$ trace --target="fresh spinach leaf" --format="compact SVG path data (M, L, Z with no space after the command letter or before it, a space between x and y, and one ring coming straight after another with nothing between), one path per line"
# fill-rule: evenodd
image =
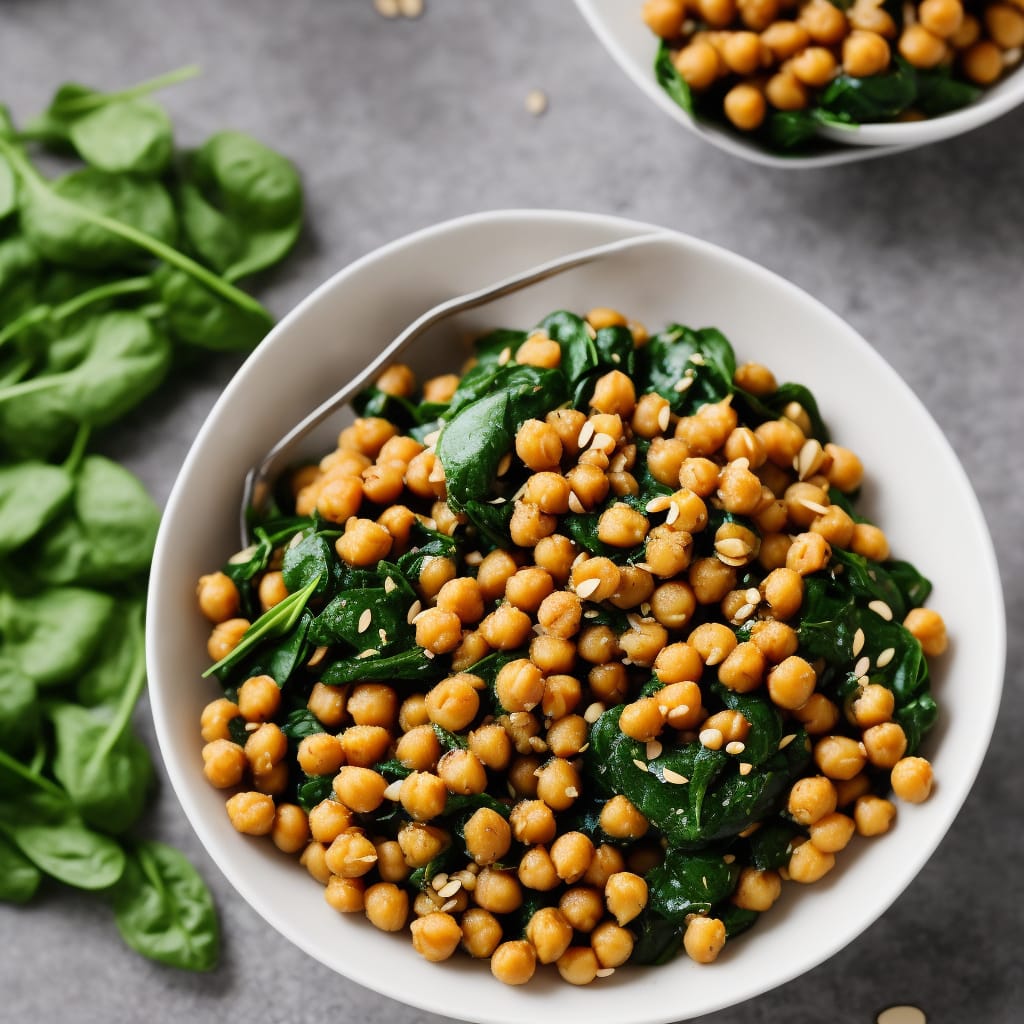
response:
M71 477L60 467L30 460L0 467L0 552L5 554L18 548L34 536L55 517L71 496L73 488Z
M599 356L597 347L586 322L575 314L565 311L557 311L544 319L539 326L550 338L559 344L562 354L559 368L565 377L569 389L590 370L598 366Z
M325 732L324 728L317 717L307 708L298 708L289 713L281 729L285 736L291 739L300 740L309 736Z
M304 781L298 785L296 795L296 801L307 813L320 802L331 797L334 775L317 775L315 776L306 776Z
M159 276L162 303L166 306L167 323L173 336L182 343L214 351L240 351L252 349L263 338L273 325L273 320L265 310L243 307L219 294L182 270L169 270Z
M444 673L444 665L436 665L419 646L385 656L352 657L333 662L322 674L321 681L327 685L339 685L364 680L423 680L441 677Z
M649 889L648 907L650 911L675 924L682 924L690 913L707 914L715 904L729 896L734 889L739 873L737 864L726 864L720 853L690 853L669 849L662 863L649 871L645 876Z
M0 902L23 904L29 902L35 894L42 879L42 873L8 840L0 834Z
M0 750L13 752L25 749L36 736L39 722L39 709L36 686L30 678L20 671L19 667L4 655L0 655Z
M150 100L141 98L115 101L100 106L71 121L68 131L70 141L84 161L93 167L111 174L125 173L157 177L165 171L171 159L173 146L173 132L170 120L164 109Z
M312 593L319 597L332 595L340 582L343 567L332 546L322 534L312 528L298 544L288 547L284 555L282 570L283 582L292 594L307 587L313 579L318 580Z
M654 64L655 77L659 84L676 104L692 117L695 113L692 93L689 86L676 69L672 61L671 53L666 43L662 41L658 49Z

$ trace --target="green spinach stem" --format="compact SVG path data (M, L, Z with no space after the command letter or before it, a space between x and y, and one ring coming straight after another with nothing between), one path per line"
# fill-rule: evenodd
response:
M29 768L0 749L0 766L10 771L39 788L63 800L67 800L67 796L63 789L40 774L32 772Z

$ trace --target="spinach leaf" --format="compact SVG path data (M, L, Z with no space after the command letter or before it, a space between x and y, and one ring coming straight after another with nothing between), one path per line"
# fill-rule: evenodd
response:
M304 781L298 785L296 793L296 801L307 813L320 802L330 797L333 791L333 775L317 775L315 776L306 776Z
M199 874L179 852L164 844L150 841L137 843L127 862L124 874L113 891L113 903L116 922L122 937L129 946L150 959L186 970L207 971L216 966L219 953L219 927L211 894Z
M265 310L241 307L181 270L170 270L158 276L161 289L161 298L166 310L167 324L174 337L183 343L205 349L219 351L239 351L251 349L263 338L273 325L273 320Z
M760 870L776 870L788 864L792 850L792 842L796 837L804 835L800 828L788 820L777 819L766 823L749 837L747 841L752 865Z
M436 723L432 723L433 730L442 748L446 751L468 749L468 740L457 734L445 729Z
M656 55L654 68L656 80L674 102L692 117L695 113L692 93L689 86L676 69L672 61L671 53L666 43L662 40Z
M282 575L285 585L291 593L304 589L316 578L317 583L312 593L319 597L332 595L340 582L343 567L332 546L324 536L312 528L296 546L289 546L285 552L282 567Z
M70 141L82 159L95 168L111 174L126 173L157 177L166 170L172 156L173 134L170 120L164 109L147 99L128 99L108 103L91 110L71 122L68 131Z
M664 861L645 875L649 891L648 910L675 924L683 924L689 914L710 912L712 906L730 895L734 888L739 874L738 865L725 863L721 854L702 853L690 854L669 848Z
M919 86L914 68L897 56L890 70L871 76L859 78L842 73L832 80L819 99L819 106L829 113L847 118L856 123L891 120L914 104Z
M275 680L279 687L284 688L295 673L311 654L314 646L308 635L314 619L308 608L303 612L293 630L285 634L279 643L261 647L251 659L242 662L232 671L232 678L241 681L255 675L268 675Z
M124 628L124 624L142 623L144 612L142 599L128 601L119 601L112 614L111 621L118 623L120 628L106 629L85 671L76 678L75 695L78 702L88 708L100 705L117 706L132 677L134 665L144 656L144 636L141 628Z
M333 662L322 674L321 681L327 685L339 685L364 680L423 680L441 677L444 673L443 665L436 665L419 646L385 656L352 657Z
M72 680L88 666L110 620L114 607L113 598L95 591L69 587L51 589L36 595L19 597L0 592L0 631L3 635L4 651L22 673L40 687L49 687Z
M372 587L367 589L344 590L327 605L313 623L310 636L314 644L325 645L345 644L358 652L370 648L383 651L397 644L406 647L413 641L415 630L407 620L412 600L410 596L397 588L389 591L382 587Z
M733 390L732 377L735 371L735 359L730 345L721 333L712 328L695 330L674 323L652 338L638 354L638 374L648 382L647 390L656 392L669 401L674 413L684 415L707 403L720 401ZM693 382L680 391L679 387L688 377Z
M159 510L136 477L116 463L101 456L92 455L85 458L77 475L72 514L46 533L27 553L37 578L49 584L77 583L91 585L106 585L127 580L147 572L159 523Z
M42 877L41 872L4 837L0 834L0 902L23 904L29 902L36 893Z
M8 657L0 654L0 750L17 751L25 748L36 735L39 717L36 685Z
M300 740L309 736L325 732L325 730L317 717L307 708L297 708L289 713L284 724L281 729L285 736L291 739Z
M16 211L18 204L17 179L8 161L0 153L0 221Z
M898 708L894 715L894 719L903 729L907 738L907 755L916 753L923 738L934 725L938 716L938 706L929 693L922 693L915 699Z
M62 468L35 461L26 461L0 467L0 553L7 553L16 549L34 536L56 515L71 496L73 485L71 478Z
M681 949L685 925L678 925L668 921L656 914L645 912L630 926L638 935L630 960L631 964L657 966L664 965L674 958Z
M598 349L585 321L575 314L565 311L558 311L549 315L541 322L540 327L550 338L559 344L562 354L559 368L564 375L569 389L590 370L598 366L599 360Z
M930 118L954 111L973 103L983 91L975 85L952 78L951 67L938 67L933 69L916 69L917 93L914 107Z

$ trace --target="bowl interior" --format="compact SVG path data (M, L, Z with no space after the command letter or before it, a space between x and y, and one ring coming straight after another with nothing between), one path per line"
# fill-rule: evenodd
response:
M955 136L993 120L1024 101L1024 66L1017 69L967 108L939 117L916 122L862 125L849 128L822 126L821 136L835 146L822 152L804 156L774 154L724 127L695 120L668 97L655 79L652 67L659 43L639 15L639 3L624 3L620 0L576 0L577 5L595 33L621 68L658 106L676 120L717 147L749 160L770 166L791 167L825 166L878 157Z
M944 613L953 637L952 651L935 668L934 691L942 707L941 724L927 741L939 784L930 802L902 808L894 832L873 843L858 841L827 880L805 891L791 892L761 926L729 948L713 968L700 968L684 958L656 971L657 985L642 969L624 970L584 990L545 976L522 989L506 989L493 980L485 965L458 958L437 967L418 958L406 938L379 933L365 920L336 915L298 862L233 831L223 810L224 795L208 786L201 771L199 712L220 691L204 679L206 627L194 607L197 576L219 566L239 545L235 524L243 473L285 430L362 366L408 322L434 303L564 253L649 229L621 219L559 212L513 211L463 218L416 234L379 250L336 275L283 320L227 387L196 439L169 500L156 550L150 592L148 650L151 701L161 748L173 786L196 832L229 881L274 928L329 967L377 991L435 1012L483 1022L515 1022L538 1017L590 1024L667 1021L688 1018L748 998L807 970L850 941L879 915L911 880L952 822L982 760L998 703L1003 667L1003 617L999 581L988 535L969 483L938 428L903 382L851 328L791 284L732 254L681 235L610 260L573 271L475 313L421 341L412 361L431 373L457 367L466 340L476 329L531 325L552 309L613 305L654 328L670 320L721 327L743 359L763 361L781 378L804 382L814 390L836 440L859 452L868 470L864 507L887 529L895 555L915 561L936 583L932 604ZM332 442L336 423L311 442L311 451L324 451ZM949 558L951 536L956 538L957 559Z

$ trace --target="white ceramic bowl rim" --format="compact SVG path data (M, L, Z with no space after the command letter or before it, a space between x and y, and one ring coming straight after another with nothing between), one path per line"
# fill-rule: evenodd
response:
M708 243L679 235L667 243L698 267L709 263L708 273L732 275L771 292L849 348L922 431L919 442L931 452L963 514L978 576L991 585L973 598L982 615L978 640L989 654L973 683L989 698L972 713L971 731L959 737L956 772L940 778L940 799L921 806L919 842L901 857L895 877L877 878L877 900L850 905L848 918L814 936L810 948L787 948L784 964L767 943L745 961L741 952L709 970L718 974L675 974L675 966L661 968L638 990L635 973L621 972L598 992L545 983L507 991L471 970L481 965L433 967L409 952L406 960L360 953L359 946L374 947L381 935L344 932L333 946L319 941L287 901L275 895L275 880L285 884L286 865L273 860L268 871L225 822L210 813L211 794L198 765L199 740L178 724L184 695L193 682L179 678L178 665L196 661L180 644L189 631L179 625L191 611L187 586L168 587L164 580L193 578L210 566L181 566L181 551L196 528L188 525L198 482L193 477L207 447L217 448L227 413L242 400L255 366L274 352L281 354L314 311L366 271L380 272L402 253L425 262L462 238L484 239L498 251L504 236L521 239L523 230L546 237L529 263L552 257L553 237L568 250L652 229L650 225L606 216L556 211L505 210L459 218L411 234L362 257L324 283L280 322L225 389L195 440L170 497L155 552L149 596L147 643L152 711L169 778L199 838L232 885L274 928L315 958L369 988L433 1012L496 1024L556 1016L566 1024L641 1024L677 1020L728 1006L778 985L824 961L873 922L911 881L951 825L978 771L996 718L1005 654L1005 621L996 560L979 505L951 448L917 398L868 344L838 317L790 283L760 267ZM833 899L838 886L820 882L822 906ZM779 911L780 928L801 909ZM751 934L770 938L774 921ZM236 508L226 507L223 515L233 525ZM189 692L197 708L208 699ZM853 863L852 872L857 879L863 864ZM305 407L287 410L296 419Z

